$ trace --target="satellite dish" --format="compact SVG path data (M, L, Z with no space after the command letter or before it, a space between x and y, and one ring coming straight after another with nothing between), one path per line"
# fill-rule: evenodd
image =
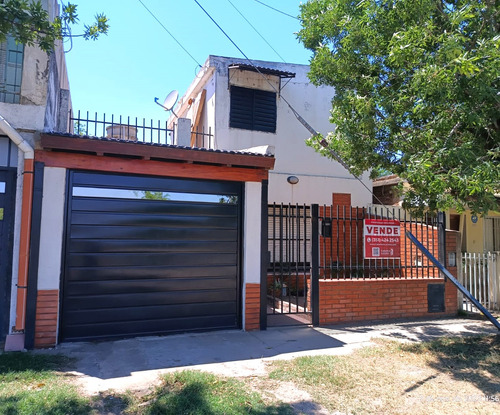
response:
M178 92L177 90L173 90L168 94L163 103L163 107L167 110L169 111L172 110L176 103L178 98Z
M179 118L178 117L173 110L178 98L178 92L177 90L173 90L168 94L163 103L164 104L160 104L158 98L155 98L155 103L163 108L167 111L171 111L175 117Z

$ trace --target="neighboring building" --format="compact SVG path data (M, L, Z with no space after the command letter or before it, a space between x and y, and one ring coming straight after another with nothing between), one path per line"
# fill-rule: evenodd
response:
M446 212L446 228L452 230L459 232L461 236L461 248L462 252L472 253L495 252L500 251L500 197L499 200L499 211L489 211L485 216L475 215L469 210L459 213L453 209ZM402 194L399 188L402 182L403 188L408 188L408 184L396 175L389 175L377 178L373 182L373 192L374 194L373 205L377 205L381 202L387 206L401 206L402 198Z
M7 37L6 41L0 44L0 289L0 343L4 340L7 334L24 329L24 314L18 306L26 300L26 289L24 283L27 273L31 219L30 214L30 204L34 149L36 139L41 131L67 130L68 113L71 103L65 60L62 44L58 41L52 54L47 54L36 47L17 44L12 37ZM56 0L51 0L44 3L51 19L59 13L59 6Z
M212 149L233 150L270 146L276 157L276 165L269 178L269 202L309 204L313 203L332 204L332 193L349 194L353 206L364 206L371 202L371 194L360 182L346 171L340 164L321 155L304 143L311 135L298 120L287 102L316 130L324 134L335 128L328 120L335 89L328 87L316 87L306 78L310 66L262 61L251 61L258 69L239 58L210 56L174 110L177 116L192 119L194 130L212 134L212 138L193 134L190 143L179 143L185 145ZM367 173L361 179L371 189L371 183ZM298 183L292 185L287 179L291 176L298 178ZM169 122L175 122L173 116Z

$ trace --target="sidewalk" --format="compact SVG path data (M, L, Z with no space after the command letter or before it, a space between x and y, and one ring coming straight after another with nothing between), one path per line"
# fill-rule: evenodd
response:
M347 354L356 348L371 345L371 339L376 337L404 341L426 341L445 336L459 336L493 334L498 334L498 330L489 322L481 320L452 318L428 321L409 321L368 325L335 326L318 328L302 326L275 328L255 332L229 331L137 338L105 342L64 343L51 350L38 351L38 353L63 354L75 360L75 375L79 376L82 385L89 394L110 389L118 391L130 390L145 390L157 383L160 374L175 370L189 369L209 371L213 373L229 376L256 376L265 374L268 361L294 358L299 356L324 354L333 355Z

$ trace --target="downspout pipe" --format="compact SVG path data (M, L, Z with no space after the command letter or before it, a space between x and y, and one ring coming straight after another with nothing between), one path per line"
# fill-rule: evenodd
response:
M16 319L15 326L15 331L23 331L25 328L27 289L29 253L31 227L31 219L33 195L34 157L34 149L8 122L1 114L0 116L0 128L16 145L23 153L24 157L23 176L23 186L20 237L18 277L17 288Z

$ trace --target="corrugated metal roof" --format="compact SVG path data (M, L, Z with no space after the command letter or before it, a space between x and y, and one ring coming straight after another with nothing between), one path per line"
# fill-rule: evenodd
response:
M281 78L294 78L296 74L291 72L284 71L270 68L261 67L243 63L233 63L228 66L229 69L238 69L256 72L259 72L263 74L279 76Z
M54 136L83 139L87 139L90 141L111 142L126 143L144 146L152 147L171 148L195 151L212 153L231 154L235 154L260 157L274 157L273 155L258 153L254 153L246 151L232 150L225 150L191 147L166 144L137 141L122 139L81 135L67 133L51 132L47 132L43 134Z

